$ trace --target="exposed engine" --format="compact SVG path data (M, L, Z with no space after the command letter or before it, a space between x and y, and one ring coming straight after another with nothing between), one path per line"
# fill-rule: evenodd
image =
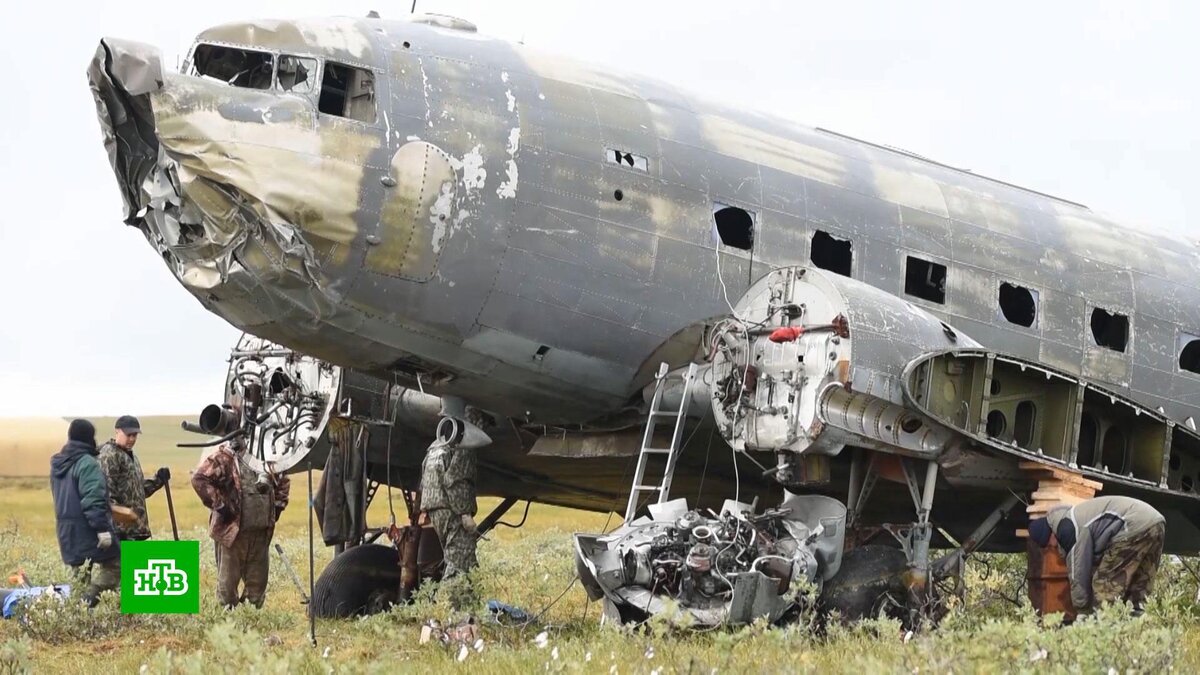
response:
M706 626L746 624L760 618L775 622L797 603L797 588L809 584L818 586L838 572L844 537L845 507L833 498L815 495L789 495L781 506L757 514L750 505L727 500L720 513L689 511L685 498L650 507L651 517L637 519L606 535L576 534L576 565L590 597L604 600L609 616L625 621L640 621L650 615L665 613L674 620Z

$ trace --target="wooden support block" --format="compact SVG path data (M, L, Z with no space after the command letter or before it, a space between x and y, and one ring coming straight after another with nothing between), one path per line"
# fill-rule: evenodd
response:
M1020 461L1019 468L1036 478L1046 477L1064 482L1082 486L1098 491L1103 488L1103 483L1085 478L1082 474L1063 468L1049 465L1034 461Z
M1083 495L1057 487L1046 486L1044 482L1040 488L1032 493L1032 499L1036 502L1046 501L1051 503L1076 504L1086 500L1092 498L1092 495Z
M1049 465L1034 461L1021 461L1019 466L1029 478L1037 481L1038 487L1031 495L1032 499L1026 510L1031 519L1045 516L1055 506L1077 504L1093 497L1103 487L1102 483L1085 478L1080 474L1064 468ZM1027 530L1017 530L1017 537L1028 537Z

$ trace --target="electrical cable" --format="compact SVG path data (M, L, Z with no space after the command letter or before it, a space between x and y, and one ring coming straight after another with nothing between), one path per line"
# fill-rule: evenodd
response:
M514 529L518 529L524 525L529 514L531 501L527 500L523 516L519 522L515 525L504 522L500 520L496 521L495 525L500 525Z

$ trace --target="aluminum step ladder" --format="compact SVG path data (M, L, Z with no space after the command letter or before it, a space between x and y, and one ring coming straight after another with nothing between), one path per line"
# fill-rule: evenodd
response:
M657 503L662 504L669 500L669 493L678 457L697 368L696 363L691 363L682 377L683 383L682 394L678 408L674 410L664 410L662 406L664 390L668 383L668 364L662 363L656 376L655 390L650 406L646 426L624 518L625 523L632 521L639 504L641 495L648 493L658 493ZM649 460L652 455L662 455L667 458L661 481L655 484L647 483L645 474ZM652 447L654 433L658 425L673 424L673 431L670 446L666 448Z

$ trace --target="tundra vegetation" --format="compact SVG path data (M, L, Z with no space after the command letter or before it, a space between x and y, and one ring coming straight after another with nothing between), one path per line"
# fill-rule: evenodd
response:
M600 607L589 601L574 578L570 534L576 530L595 531L614 524L605 515L534 505L523 529L497 528L481 546L476 584L483 599L498 599L536 614L536 620L520 627L482 622L482 645L418 644L422 625L431 618L446 622L455 617L446 603L426 592L385 614L355 619L318 621L316 648L307 643L308 622L297 590L274 557L266 607L224 611L215 604L213 550L205 534L207 515L187 486L188 469L195 464L194 451L173 450L177 435L140 443L145 468L170 463L181 537L201 540L202 608L198 616L122 616L115 597L109 597L93 612L51 599L34 603L19 620L0 622L0 673L71 672L209 673L226 671L292 673L427 671L668 673L816 671L825 672L1095 672L1200 671L1200 608L1197 604L1197 581L1183 565L1199 570L1196 560L1167 556L1146 614L1133 618L1125 607L1110 607L1070 626L1060 626L1056 616L1039 622L1025 596L1023 556L994 554L974 557L967 570L968 592L936 629L911 635L892 619L877 618L846 626L834 621L818 631L816 618L804 612L797 623L780 629L761 625L699 633L652 622L635 630L599 626ZM68 575L58 556L48 482L43 473L0 479L0 573L23 568L34 584L67 581ZM280 523L277 540L303 580L307 578L306 476L295 475L293 503ZM38 437L5 449L6 466L38 471L58 442ZM156 494L149 505L156 538L171 536L164 499ZM379 492L368 519L381 525L390 519L386 493ZM332 554L318 543L316 562L318 575ZM404 505L397 494L393 504L401 516ZM59 434L66 424L45 425Z

